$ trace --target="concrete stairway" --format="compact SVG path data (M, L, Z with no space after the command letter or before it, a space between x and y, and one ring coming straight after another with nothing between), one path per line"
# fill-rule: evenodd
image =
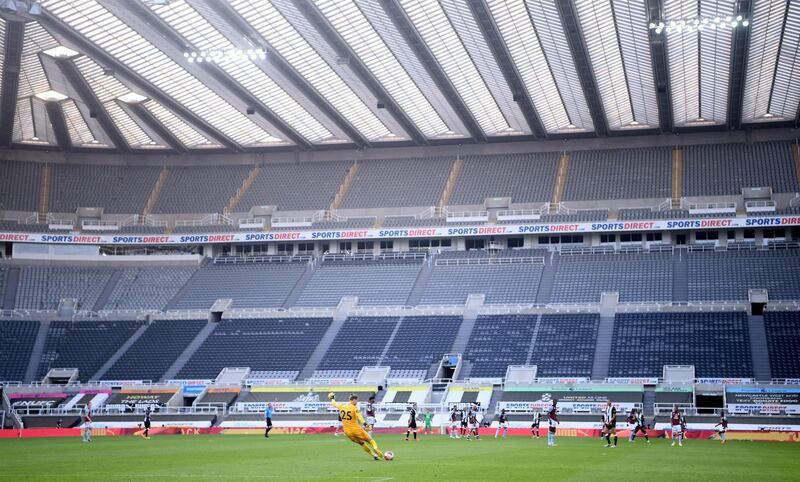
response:
M680 202L683 191L683 151L679 148L672 149L671 192L671 207L674 209L680 209Z
M432 274L433 268L432 264L433 260L429 263L428 261L424 262L419 272L415 283L410 292L405 304L408 306L417 306L421 300L428 282Z
M655 386L645 386L645 389L643 397L643 411L646 416L650 418L652 424L652 418L655 412L654 410L655 398L656 400Z
M608 371L611 347L613 336L615 317L601 316L599 325L592 371L592 380L601 380L608 377Z
M753 375L757 381L770 381L772 378L768 347L763 316L748 316L748 328L749 332L751 356L753 365Z
M553 192L551 200L551 213L556 213L559 205L563 197L567 178L570 159L569 154L563 153L560 158Z
M45 218L49 210L49 201L52 179L52 167L49 163L42 166L41 173L41 180L40 193L38 207L38 213L40 218Z
M381 353L378 364L379 366L383 364L383 361L387 354L395 337L399 330L405 318L401 316L396 324L385 345Z
M149 196L145 206L142 214L146 216L152 213L161 192L167 179L169 172L168 168L164 167L160 173L158 178Z
M463 320L455 337L450 352L455 354L464 353L468 343L471 334L474 328L475 322L477 318L477 313L471 314L465 314Z
M28 365L25 374L25 382L36 381L41 381L36 379L38 368L41 361L42 354L44 349L47 336L49 330L50 320L41 321L39 328L31 353Z
M5 290L1 305L3 310L12 310L15 306L16 296L19 284L20 272L21 274L20 268L14 267L8 270L6 274L5 286Z
M341 206L352 184L360 166L356 161L350 167L347 174L335 196L330 206L330 210L336 210Z
M673 256L673 275L672 300L676 302L688 302L688 256L689 254L687 249L675 249Z
M305 365L303 369L299 374L297 378L298 380L302 380L310 378L321 362L325 354L332 344L338 333L344 325L346 318L339 318L335 317L333 321Z
M309 266L295 284L292 290L287 297L282 306L284 308L289 308L295 305L307 285L312 277L316 269L314 266Z
M535 302L538 304L544 304L549 303L552 293L554 280L557 269L557 265L559 258L555 253L550 253L549 259L546 261L538 289Z
M537 315L537 316L534 328L526 357L526 364L531 364L532 355L537 342L538 334L541 325L542 315L541 314Z
M259 165L255 165L243 182L241 187L237 191L234 196L233 195L224 209L224 213L227 214L233 212L238 205L241 199L257 177L261 170Z
M437 206L440 210L448 204L457 183L461 171L463 167L464 161L460 158L455 159L452 165L448 178Z
M800 184L800 144L794 143L792 146L792 151L794 160L795 168L795 173L798 184Z
M106 305L110 297L118 283L123 273L123 269L115 269L93 306L92 310L97 311L102 310Z
M175 377L208 337L213 332L217 325L217 323L208 322L197 335L170 367L162 376L162 380L174 379Z
M101 379L111 368L128 350L142 335L146 331L149 326L148 324L142 324L131 336L100 368L92 377L89 381L96 381Z

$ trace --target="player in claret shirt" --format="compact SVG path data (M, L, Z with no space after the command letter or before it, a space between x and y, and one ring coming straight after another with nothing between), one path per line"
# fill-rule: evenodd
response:
M552 399L552 405L548 413L548 423L549 427L548 438L548 446L556 446L556 426L560 423L557 416L557 399Z
M450 415L450 435L449 433L450 438L460 438L459 431L460 420L460 416L456 406L454 405L452 408Z
M369 397L368 402L366 406L366 419L365 428L368 432L372 431L376 422L375 400L375 396L373 395Z
M675 439L678 439L679 446L683 446L683 417L677 405L675 405L671 414L670 419L672 435L672 442L671 446L675 446Z
M636 422L636 409L631 409L628 416L627 421L629 432L629 442L633 442L635 436Z
M726 433L728 425L728 421L724 411L725 410L721 411L720 419L719 423L714 426L719 427L718 431L721 442L721 444L726 444Z
M495 438L497 438L502 428L503 433L502 437L505 439L508 431L508 421L505 409L502 409L499 418L498 423L499 421L498 427L496 430Z

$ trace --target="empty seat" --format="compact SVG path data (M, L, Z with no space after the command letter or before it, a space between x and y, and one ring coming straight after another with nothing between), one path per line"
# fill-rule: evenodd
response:
M772 312L768 311L763 314L768 345L771 373L774 378L800 378L800 312Z

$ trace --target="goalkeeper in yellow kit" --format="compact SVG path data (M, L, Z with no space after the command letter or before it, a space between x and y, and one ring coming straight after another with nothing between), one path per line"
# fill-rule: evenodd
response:
M358 396L354 394L350 396L349 403L336 403L333 391L327 396L331 403L339 412L342 422L344 433L350 440L362 446L363 450L373 457L376 461L383 458L383 454L378 448L377 444L363 427L365 421L361 414L357 405L358 401Z

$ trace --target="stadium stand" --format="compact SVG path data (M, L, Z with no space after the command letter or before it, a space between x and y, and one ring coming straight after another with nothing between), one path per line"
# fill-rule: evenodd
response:
M168 176L156 203L153 213L166 214L193 213L220 213L251 171L249 166L234 165L230 166L176 167L170 168Z
M764 321L769 350L769 355L772 377L777 378L797 378L800 373L800 312L768 312L764 313Z
M763 142L750 145L738 144L706 145L690 146L683 148L684 155L683 186L685 196L694 196L740 195L743 187L771 187L774 192L800 192L794 170L794 163L789 142Z
M758 250L752 249L718 251L693 251L689 253L688 261L689 279L689 301L745 300L748 298L748 288L769 289L770 300L793 300L800 299L800 279L796 275L800 270L800 250L792 249Z
M350 317L345 322L319 365L320 370L358 370L365 366L379 364L386 344L400 319L399 317ZM427 368L421 361L418 367ZM324 375L318 371L315 376ZM360 336L367 333L369 336Z
M412 317L404 317L400 322L400 326L380 363L391 367L394 376L402 375L401 371L427 369L434 363L439 361L443 355L451 349L455 337L463 319L457 316L416 316Z
M373 160L361 163L341 208L366 208L420 206L432 206L437 204L442 194L453 160L446 157L434 157L436 158Z
M101 367L139 327L142 322L130 321L111 321L107 320L97 321L73 321L55 320L50 324L38 371L38 377L42 378L50 368L77 368L79 372L79 378L82 383L88 381Z
M53 168L53 178L50 195L50 212L74 212L79 207L103 207L106 214L135 214L143 211L149 195L161 171L159 167L55 164Z
M296 306L312 307L317 306L336 306L343 296L357 296L360 305L404 305L421 269L421 259L389 259L363 260L347 259L342 261L332 260L324 260L314 273L297 301Z
M2 320L0 324L0 380L17 381L24 381L25 373L40 325L39 321L21 320Z
M287 297L305 270L309 269L305 263L297 262L278 263L209 264L196 270L186 284L167 306L176 309L209 309L218 298L233 298L234 307L244 308L255 307L281 307Z
M601 292L608 291L619 292L620 302L653 301L672 301L672 253L562 254L557 262L551 302L564 303L589 302L599 302Z
M285 164L267 164L261 167L261 171L239 202L237 211L248 211L252 206L269 205L275 205L281 211L326 209L330 207L334 197L346 175L351 163L343 161L330 162Z
M532 341L535 327L535 316L527 315L479 315L476 320L463 357L473 364L468 376L477 378L484 377L504 377L508 365L522 365L526 364Z
M173 232L176 234L211 233L234 232L238 230L235 226L227 224L214 224L210 225L191 225L175 226Z
M92 309L101 293L112 275L112 270L103 268L71 267L39 267L27 266L22 268L16 298L16 307L21 309L42 310L55 310L61 298L74 298L78 300L78 306L83 309Z
M667 148L644 148L640 149L578 151L571 154L564 195L564 200L572 201L581 200L632 199L651 198L665 198L671 196L671 150Z
M163 309L195 272L196 268L192 267L141 267L141 268L125 268L118 282L111 294L104 308L108 310L134 310Z
M333 320L329 318L273 318L261 319L224 320L215 328L178 374L178 378L215 378L223 368L232 366L249 367L253 370L301 370Z
M533 203L550 201L559 160L559 153L529 153L498 156L468 156L464 158L464 163L450 201L450 205L469 204L482 204L487 197L511 197L513 203Z
M573 314L571 315L542 315L539 329L535 333L535 340L529 363L537 366L539 376L574 376L591 377L599 322L599 315L591 314Z
M0 211L10 210L25 211L35 211L38 207L41 180L40 175L42 164L27 162L3 161L0 165Z
M609 376L633 376L662 377L664 364L694 365L697 377L752 377L753 374L746 312L689 313L676 313L618 314L615 320L609 367Z
M526 264L435 265L431 276L427 283L421 301L422 305L464 304L469 294L485 293L486 304L501 303L530 303L535 300L544 267L542 263L524 263Z
M156 226L134 225L129 225L127 226L120 226L117 232L120 234L165 234L165 228Z
M375 222L375 217L369 217L367 218L353 218L336 221L332 220L328 221L321 221L312 223L312 229L330 229L334 230L339 229L362 229L371 228Z
M445 218L418 218L414 216L385 216L382 226L385 228L396 227L430 227L445 226L448 224Z
M39 233L51 231L64 231L62 230L51 230L48 224L26 223L18 222L14 220L5 220L0 222L0 229L7 230L13 232L24 232Z
M115 380L147 380L158 381L167 370L206 324L206 320L166 320L152 322L141 335L104 375L104 379Z

